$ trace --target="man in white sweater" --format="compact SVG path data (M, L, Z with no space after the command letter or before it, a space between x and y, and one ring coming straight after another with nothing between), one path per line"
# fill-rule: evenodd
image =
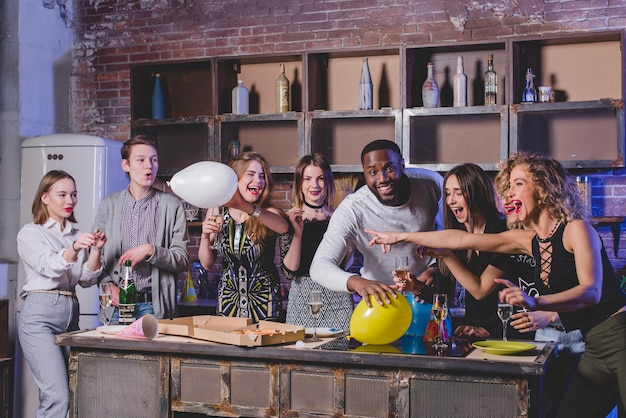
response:
M380 247L369 245L371 236L363 231L369 229L393 231L427 231L442 228L442 193L443 179L437 172L424 169L406 169L399 147L394 141L379 139L366 145L361 154L366 185L344 199L333 214L327 231L315 255L310 271L313 280L334 291L355 292L368 300L371 294L378 303L389 302L389 294L394 294L390 286L394 284L392 272L395 267L395 257L408 255L411 272L415 277L422 273L434 275L434 268L428 268L431 259L417 257L415 244L395 244L391 253L383 254ZM339 267L351 244L363 254L363 266L359 275L344 271Z

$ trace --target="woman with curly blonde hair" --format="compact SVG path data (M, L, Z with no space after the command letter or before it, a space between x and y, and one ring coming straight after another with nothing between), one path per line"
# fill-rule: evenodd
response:
M238 176L238 186L234 196L226 205L226 212L222 219L208 209L206 218L202 225L202 232L198 255L203 266L208 269L215 264L218 251L223 256L221 277L218 287L217 313L221 315L251 318L256 322L263 320L284 320L279 274L274 261L277 235L288 231L288 224L280 209L271 206L270 199L273 185L269 163L257 152L244 152L231 161L230 166Z
M373 236L370 244L381 244L385 252L396 242L410 242L427 247L455 249L471 249L504 253L532 255L536 261L535 280L540 296L533 298L507 280L499 279L494 281L507 287L500 293L499 300L531 310L557 311L566 330L581 329L586 346L585 353L560 404L557 417L583 416L588 417L604 417L614 406L618 397L626 408L626 290L621 288L606 254L601 238L586 219L581 199L573 180L557 160L535 155L517 154L508 159L496 179L496 185L509 221L522 223L525 228L494 234L474 234L457 230L447 230L432 232L383 232L369 231ZM534 326L528 318L528 327Z

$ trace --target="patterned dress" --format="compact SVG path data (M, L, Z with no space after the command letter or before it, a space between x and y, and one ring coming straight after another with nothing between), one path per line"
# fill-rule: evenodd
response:
M332 327L348 331L354 304L351 293L345 292L334 292L325 288L311 279L309 271L313 256L328 227L329 219L324 220L305 220L302 238L302 251L299 269L295 272L291 271L281 264L284 275L291 281L287 310L287 323L314 327L315 323L308 306L308 297L311 290L322 290L322 311L318 320L318 327ZM288 249L292 238L291 234L283 234L280 241L281 251Z
M252 318L255 323L261 320L273 320L278 321L284 318L278 271L274 263L276 243L276 236L269 234L263 242L256 243L247 235L245 223L241 224L236 222L226 212L225 221L218 234L217 240L220 252L223 256L223 267L218 289L217 314L223 316Z

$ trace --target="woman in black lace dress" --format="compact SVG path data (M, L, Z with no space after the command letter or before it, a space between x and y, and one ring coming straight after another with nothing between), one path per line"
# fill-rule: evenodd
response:
M347 331L353 308L352 294L344 292L333 292L312 281L309 271L314 254L327 228L332 212L332 204L335 190L333 174L326 158L320 154L314 154L303 157L295 169L293 196L293 208L287 212L292 226L290 233L281 236L281 247L289 248L283 260L282 271L291 282L287 311L287 323L302 325L311 327L316 326L308 308L308 298L311 290L321 290L323 303L322 311L317 326L337 328Z

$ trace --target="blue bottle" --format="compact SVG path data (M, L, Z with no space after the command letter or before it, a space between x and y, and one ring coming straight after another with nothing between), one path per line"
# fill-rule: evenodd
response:
M162 119L165 117L164 100L164 96L161 83L160 73L155 73L155 83L153 91L152 100L152 119Z

